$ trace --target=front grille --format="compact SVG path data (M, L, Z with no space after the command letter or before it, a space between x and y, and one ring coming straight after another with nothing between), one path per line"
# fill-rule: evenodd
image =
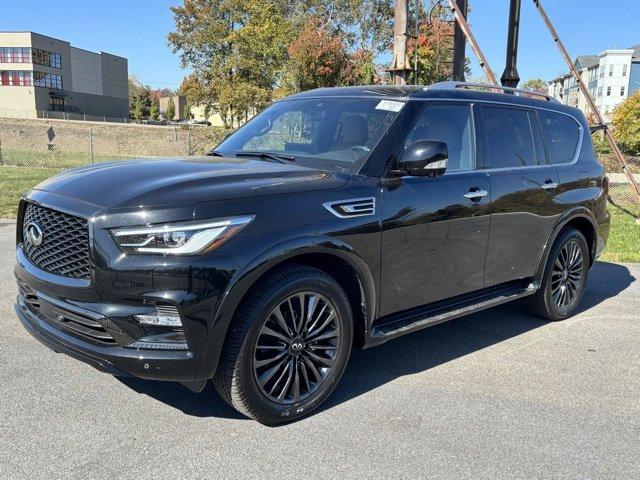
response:
M25 210L23 220L23 251L33 264L50 273L62 276L80 279L88 279L90 274L88 226L87 221L83 219L34 204L28 204ZM30 239L26 229L30 223L36 224L42 232L42 239L40 245L35 245Z

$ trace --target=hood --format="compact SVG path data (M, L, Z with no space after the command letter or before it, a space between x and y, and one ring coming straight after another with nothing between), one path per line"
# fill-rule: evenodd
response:
M35 189L73 198L107 208L117 208L185 204L237 198L335 188L342 186L348 178L344 175L308 168L293 164L283 164L247 158L207 157L191 157L167 159L123 161L93 165L63 172L39 184Z

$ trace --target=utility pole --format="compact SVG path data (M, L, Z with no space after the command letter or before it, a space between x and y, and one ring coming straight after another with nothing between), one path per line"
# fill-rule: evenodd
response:
M465 35L458 21L457 23L456 21L454 33L454 54L453 63L452 80L460 82L464 82L465 80L464 74L465 60ZM467 0L456 0L457 9L461 16L466 20L468 11L468 4Z
M483 70L488 81L493 85L497 85L497 80L492 70L489 65L487 60L479 46L479 45L471 31L471 29L465 18L457 5L456 0L448 0L449 6L454 16L454 18L457 24L461 29L478 61L479 64Z
M502 86L517 88L520 78L517 69L517 60L519 33L520 20L521 0L510 0L509 22L508 29L508 36L506 54L506 63L504 73L502 74L501 81Z
M408 0L396 0L394 11L394 31L393 54L393 58L391 66L389 70L392 74L393 82L396 85L406 85L408 73L412 71L407 55L408 23Z

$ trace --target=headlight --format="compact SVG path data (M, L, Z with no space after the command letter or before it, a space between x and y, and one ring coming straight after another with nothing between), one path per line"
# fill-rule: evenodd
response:
M154 225L142 227L115 229L111 231L113 238L124 253L161 254L186 255L199 253L215 249L238 232L253 220L253 214L205 221L182 223L172 223L164 225Z

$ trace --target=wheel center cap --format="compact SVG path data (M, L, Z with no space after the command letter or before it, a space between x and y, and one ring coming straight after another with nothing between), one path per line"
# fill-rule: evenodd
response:
M294 339L289 346L290 348L291 353L295 354L299 354L303 351L305 346L303 341L300 339Z
M563 278L565 281L568 277L568 270L565 269L563 272Z

